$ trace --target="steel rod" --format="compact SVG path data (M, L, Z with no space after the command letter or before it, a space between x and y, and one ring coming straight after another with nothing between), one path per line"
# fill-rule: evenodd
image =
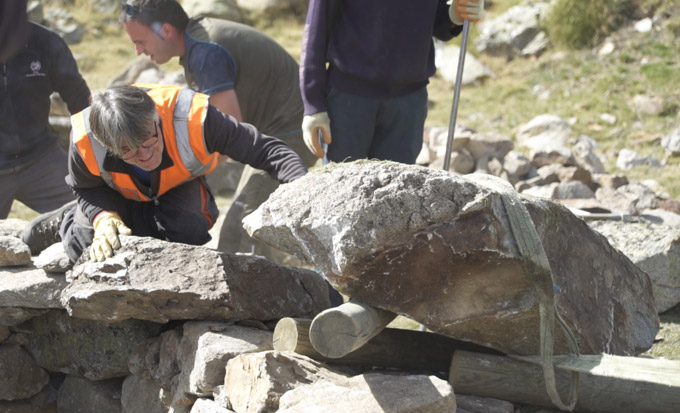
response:
M454 96L448 132L448 136L444 161L443 169L448 171L450 163L452 146L454 137L459 100L462 83L463 72L470 24L468 20L464 20L458 65L456 79L454 89Z

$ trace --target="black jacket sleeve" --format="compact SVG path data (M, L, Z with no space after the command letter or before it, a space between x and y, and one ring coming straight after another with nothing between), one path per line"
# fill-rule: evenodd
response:
M51 81L53 89L58 92L67 105L70 113L73 114L77 113L89 106L90 91L85 81L79 72L76 62L70 50L64 40L56 34L53 34L49 52L51 55L50 61L52 77Z
M307 171L301 158L284 142L277 138L262 134L252 125L238 122L235 118L225 115L211 105L208 110L204 126L204 135L208 151L226 155L235 160L267 172L272 178L284 183L290 182L304 175Z

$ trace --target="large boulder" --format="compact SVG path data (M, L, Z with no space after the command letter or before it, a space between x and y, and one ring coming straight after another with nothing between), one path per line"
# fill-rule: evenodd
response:
M386 162L358 161L351 163L329 165L277 190L259 209L243 221L251 235L308 260L321 270L337 290L365 303L410 317L438 333L516 354L539 354L539 313L535 287L529 280L500 195L475 181L471 175L461 176L422 167ZM598 233L564 207L548 200L522 198L521 203L529 212L550 264L554 281L556 307L575 334L583 353L637 354L650 348L660 326L649 277ZM566 343L561 334L556 333L556 352L566 352Z

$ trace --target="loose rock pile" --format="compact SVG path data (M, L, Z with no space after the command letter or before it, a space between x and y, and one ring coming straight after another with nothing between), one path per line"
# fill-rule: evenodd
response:
M0 224L0 348L0 409L21 409L32 412L64 411L133 412L189 411L193 402L201 396L212 395L212 389L224 383L224 368L228 360L243 353L273 349L269 323L286 316L310 318L330 305L328 286L319 275L309 270L281 267L259 257L223 254L211 249L136 237L124 237L122 252L103 263L82 262L69 271L61 244L56 244L32 260L17 236L26 222L7 219Z
M680 302L680 256L676 251L680 242L680 202L670 197L654 179L630 182L624 174L608 174L597 153L597 144L586 136L574 137L568 122L556 116L546 114L537 117L519 127L515 139L501 135L480 133L469 129L458 129L454 135L450 171L465 174L474 172L491 174L503 178L515 186L516 190L524 195L550 199L567 207L575 214L585 219L591 227L606 236L611 245L622 251L651 277L659 312L664 312ZM448 131L441 128L430 128L424 135L424 147L417 163L436 169L442 169ZM617 162L627 170L635 164L625 164L626 153L621 151ZM522 151L515 150L515 141Z

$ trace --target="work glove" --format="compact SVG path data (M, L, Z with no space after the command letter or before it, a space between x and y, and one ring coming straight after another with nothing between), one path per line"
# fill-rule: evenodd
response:
M303 137L305 144L312 153L319 158L322 158L326 155L321 143L319 132L321 133L323 141L326 145L330 144L332 140L330 132L330 120L327 112L320 112L318 113L304 116L302 125Z
M113 255L113 250L117 249L121 246L118 234L131 235L132 233L131 229L126 226L118 214L114 212L105 211L98 214L93 222L94 232L94 238L89 250L90 256L90 260L95 262L102 261Z
M484 0L449 0L447 4L450 4L449 15L452 22L457 25L463 25L463 21L467 20L471 22L478 22L482 17L484 9Z

